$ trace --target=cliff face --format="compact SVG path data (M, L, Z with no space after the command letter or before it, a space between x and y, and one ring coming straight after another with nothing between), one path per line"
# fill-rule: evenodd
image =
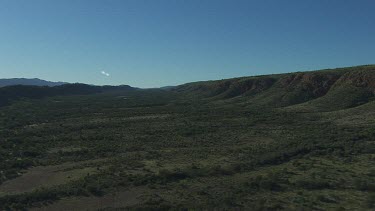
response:
M339 86L348 85L365 88L372 89L370 90L375 91L375 68L373 69L365 70L361 70L349 72L345 74L335 83L335 87Z
M294 90L299 89L300 91L307 92L313 97L319 97L325 95L334 83L339 79L340 75L336 74L309 73L296 73L298 74L294 74L286 76L279 81L281 85L289 90Z
M335 73L313 72L308 72L304 73L294 73L285 75L279 79L275 85L270 92L265 94L265 98L267 98L265 104L279 106L287 106L301 103L324 96L330 89L335 82L339 79L340 75Z
M332 108L340 108L351 107L368 102L372 99L375 94L375 66L358 66L360 67L343 68L331 70L327 70L307 72L303 72L275 75L240 78L237 78L217 81L199 82L182 85L177 87L175 91L210 99L219 100L228 100L240 96L249 104L254 105L273 107L283 107L306 103L310 106L316 106L321 107L324 103L326 108L332 106Z
M275 82L276 80L272 78L264 77L262 78L252 78L248 79L238 80L230 84L225 91L219 96L217 97L222 98L230 98L238 96L251 96L266 90L272 86Z
M307 102L307 107L311 107L315 109L326 110L338 110L347 108L354 107L367 103L374 100L375 92L375 67L374 69L358 70L354 70L346 73L341 76L332 86L328 93L321 97L311 102Z
M257 93L261 92L269 88L274 84L276 80L271 77L249 77L251 78L246 78L230 79L217 81L199 82L186 84L176 87L174 91L197 95L197 96L206 97L222 98L223 99L230 98L242 95L253 95Z

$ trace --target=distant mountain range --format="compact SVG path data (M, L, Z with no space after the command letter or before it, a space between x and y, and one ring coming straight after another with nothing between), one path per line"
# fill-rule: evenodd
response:
M106 92L123 91L130 91L139 89L127 85L113 86L98 86L83 84L75 83L73 84L58 82L57 83L45 81L37 79L30 79L33 80L33 85L19 84L15 85L10 85L9 80L6 86L0 87L0 106L7 105L13 101L21 99L40 99L46 97L58 96L79 95L84 95L100 93ZM26 84L30 84L32 81L25 80Z
M202 81L189 83L177 86L161 87L162 90L180 94L191 99L200 98L204 98L208 101L214 101L216 100L228 102L232 100L254 107L287 107L292 106L300 109L304 111L310 110L319 111L328 111L344 109L359 106L375 100L375 65L365 65L352 67L302 72L285 73L279 74L235 78L211 81ZM0 79L0 106L9 104L12 101L24 98L34 99L53 96L70 95L82 95L116 91L125 91L138 90L136 88L125 85L121 86L98 86L82 84L68 84L61 82L50 82L37 79ZM8 86L12 84L23 84L16 86ZM35 86L24 86L33 84Z
M21 78L11 78L9 79L0 79L0 87L18 85L24 85L43 86L48 86L50 87L59 86L64 84L68 84L65 82L54 82L43 80L36 78L31 79Z

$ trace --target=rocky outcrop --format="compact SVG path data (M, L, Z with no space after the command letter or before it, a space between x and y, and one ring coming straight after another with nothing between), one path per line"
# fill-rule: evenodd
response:
M352 71L345 74L338 80L334 87L336 87L346 85L351 85L357 87L367 88L373 90L371 91L375 91L375 67L374 69L364 70Z

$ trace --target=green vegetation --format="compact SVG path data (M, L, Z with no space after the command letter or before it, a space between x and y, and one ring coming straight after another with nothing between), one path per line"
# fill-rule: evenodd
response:
M186 84L169 90L121 90L84 95L52 96L39 99L25 98L0 108L0 209L11 210L36 208L57 209L98 209L109 210L119 208L141 209L232 208L259 210L373 210L375 206L375 106L374 96L375 66L362 66L352 68L234 79ZM44 173L43 182L39 180Z

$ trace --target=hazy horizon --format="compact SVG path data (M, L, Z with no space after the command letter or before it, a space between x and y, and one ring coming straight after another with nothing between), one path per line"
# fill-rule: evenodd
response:
M320 69L302 70L300 70L289 72L272 73L251 75L238 76L227 78L208 79L204 80L190 81L184 83L178 84L168 85L152 87L140 87L134 86L130 84L123 83L117 84L90 84L78 81L62 81L56 80L58 81L44 79L42 78L0 78L0 80L3 79L37 79L46 81L51 82L59 82L75 84L73 83L79 83L98 86L103 86L110 85L114 86L129 85L132 87L148 89L149 88L159 88L172 86L176 86L184 84L193 82L206 81L213 81L218 80L235 78L248 77L265 75L280 74L284 74L296 72L303 72L316 71L323 70L336 69L352 67L361 66L375 65L375 64L363 64L361 65L350 66L342 67L337 67Z
M92 0L70 0L54 2L43 0L28 1L24 0L4 1L0 2L0 41L1 45L0 58L0 78L38 78L51 81L75 82L102 85L117 85L124 84L144 88L171 86L190 82L238 77L324 69L369 64L374 64L375 30L373 26L375 15L372 11L375 2L369 0L355 1L324 0L304 1L291 0L287 3L279 1L211 0L174 1L170 0L151 1L147 0L108 1Z

